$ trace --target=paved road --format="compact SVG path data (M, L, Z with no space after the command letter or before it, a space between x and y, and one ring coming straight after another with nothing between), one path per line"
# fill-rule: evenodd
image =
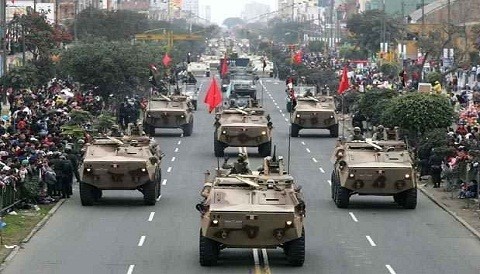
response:
M82 207L77 194L63 205L40 232L18 254L5 270L5 274L32 273L82 273L114 274L160 273L259 273L258 268L267 273L415 273L480 273L480 242L449 216L422 195L416 210L405 210L396 206L391 197L353 197L351 208L344 210L336 208L330 198L330 156L335 140L328 137L328 131L304 131L299 138L291 139L291 171L303 187L307 204L306 243L307 254L305 265L299 269L286 266L282 250L225 250L222 254L220 266L209 268L201 267L198 262L199 215L193 206L200 200L199 192L202 186L203 172L216 166L216 160L213 155L213 115L206 112L202 105L195 117L194 135L183 139L177 131L161 131L157 139L166 155L162 163L164 183L162 197L155 207L143 206L140 192L106 192L102 202L94 207ZM287 155L288 137L288 123L283 115L284 109L284 83L265 79L264 105L272 116L278 155ZM254 149L247 149L251 167L255 168L262 161ZM238 153L238 149L230 148L226 151L233 157Z

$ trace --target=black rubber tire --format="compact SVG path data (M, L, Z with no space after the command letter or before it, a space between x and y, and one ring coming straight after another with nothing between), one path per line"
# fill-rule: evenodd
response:
M224 150L225 148L223 144L219 141L215 139L214 142L214 151L215 157L224 157Z
M297 137L299 136L300 126L296 124L291 124L291 133L290 131L291 137Z
M192 102L194 110L196 111L197 109L197 101L194 101Z
M287 102L286 105L286 109L289 114L292 110L292 106L291 102Z
M269 142L261 144L258 148L258 153L259 153L261 157L266 157L271 155L272 145L271 141L269 141Z
M336 175L335 171L332 171L331 178L331 197L335 202L335 196L336 188L335 190L336 182Z
M291 266L303 266L305 259L305 231L303 227L302 230L302 236L299 238L286 243L285 246L285 251L284 249L288 261Z
M93 193L95 201L97 201L101 199L103 193L101 192L103 191L97 188L94 188L93 191Z
M143 127L146 134L147 132L148 136L152 137L155 136L155 127L150 125L144 125Z
M394 202L401 206L404 206L405 202L405 195L402 194L404 193L399 193L394 195L393 196Z
M95 187L88 184L84 182L80 182L79 185L79 189L81 202L82 206L91 206L93 205L95 201L95 197L94 192Z
M334 126L330 127L329 131L330 129L330 137L335 137L335 138L339 136L339 124L335 124L337 125L332 125Z
M158 183L150 181L143 185L144 204L147 205L152 206L156 204L157 185Z
M199 242L199 261L201 266L212 266L216 265L218 261L219 249L219 244L213 240L207 238L202 235L202 231L200 229Z
M336 185L336 190L335 199L335 203L338 208L346 208L349 206L350 190L344 187L341 187L337 182Z
M404 196L404 202L403 207L407 209L415 209L417 205L417 190L416 188L412 188L412 189L407 190L402 193Z

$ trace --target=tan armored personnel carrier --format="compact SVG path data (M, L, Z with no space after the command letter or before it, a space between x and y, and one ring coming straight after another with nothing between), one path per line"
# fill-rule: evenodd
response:
M150 99L145 110L143 120L143 127L145 131L149 136L154 136L156 128L179 128L183 130L184 136L191 136L193 129L193 123L194 119L193 114L193 108L188 97L183 95L173 95L169 96L161 95L161 96Z
M161 196L161 169L160 164L162 156L156 144L152 143L147 137L126 136L123 142L117 139L108 137L94 140L92 144L88 145L79 171L81 180L80 185L80 195L82 206L91 206L95 202L101 198L103 190L138 190L142 192L144 197L144 201L146 205L155 205L156 201Z
M263 170L250 175L232 174L228 171L218 170L213 178L207 178L201 194L206 199L195 207L201 212L201 224L199 246L200 263L203 267L217 264L219 254L222 249L229 248L283 248L289 263L295 266L302 266L305 258L305 232L304 228L305 206L300 189L295 184L294 178L285 172L282 157L276 161L275 157L268 156L264 160Z
M373 141L369 138L365 141L361 141L339 142L334 151L334 158L335 162L331 180L332 184L331 190L332 194L332 198L339 208L348 208L350 196L355 194L364 195L393 196L395 202L408 209L415 209L417 202L417 186L414 169L411 157L405 143L399 140Z
M317 90L316 86L296 85L298 86L293 86L294 95L289 93L287 89L286 106L286 108L287 112L291 112L293 108L293 100L296 99L303 97L307 94L309 93L313 95L315 95ZM293 98L292 99L292 95L295 97Z
M216 114L215 120L214 147L214 153L216 157L224 157L224 149L227 147L258 147L259 154L263 157L267 156L271 154L272 136L272 123L269 115L265 115L264 109L257 107L259 108L234 108L226 109Z
M292 137L298 137L300 129L329 129L331 137L338 137L339 130L339 126L335 109L334 97L330 96L319 96L315 97L309 96L308 97L298 98L296 106L291 115L291 131L290 133Z

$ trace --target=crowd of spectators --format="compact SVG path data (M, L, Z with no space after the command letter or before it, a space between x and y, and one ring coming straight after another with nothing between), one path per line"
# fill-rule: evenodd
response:
M83 145L85 141L83 137L77 137L62 134L61 127L70 121L72 110L86 110L94 113L100 111L102 106L97 98L90 92L83 94L70 84L59 80L53 80L43 88L36 90L25 89L19 90L7 89L4 94L10 105L8 115L4 109L0 122L0 195L4 195L5 189L9 187L14 190L15 196L33 203L52 203L62 197L67 198L72 194L72 177L79 179L77 169Z

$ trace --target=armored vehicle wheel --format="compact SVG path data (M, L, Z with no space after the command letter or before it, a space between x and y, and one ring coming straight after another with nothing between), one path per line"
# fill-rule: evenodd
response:
M339 135L339 124L335 124L337 125L332 125L334 126L330 127L329 131L330 129L330 136L333 137L338 137Z
M202 235L202 231L200 229L199 244L199 257L200 265L203 266L213 266L217 264L218 257L220 249L218 243L211 239L207 238Z
M394 202L401 206L404 206L405 202L405 195L402 194L404 193L398 193L400 194L396 194L393 196Z
M302 236L299 238L286 243L285 242L284 250L287 257L288 262L293 266L301 266L304 264L305 258L305 231L303 227L302 232Z
M347 208L349 204L350 192L350 190L346 188L342 187L337 183L336 184L335 203L338 208Z
M146 132L148 136L154 136L155 134L155 127L153 126L144 124L143 127L143 128L145 132L145 134Z
M84 182L80 182L79 187L79 189L81 201L82 206L91 206L94 204L95 198L94 192L96 188Z
M191 135L193 131L193 118L192 118L189 123L183 126L183 135L186 136L191 136Z
M300 126L296 124L291 124L291 133L290 131L291 137L298 137L300 129Z
M223 157L224 155L224 150L225 148L223 144L217 140L215 138L214 143L214 151L215 157Z
M287 112L289 112L290 113L292 109L292 105L291 102L287 102L286 107Z
M331 178L331 197L335 202L336 185L338 181L337 178L336 172L334 171L332 171Z
M271 155L271 141L269 141L269 142L261 144L258 148L258 153L259 151L260 156L265 157Z
M192 102L194 110L197 110L197 101L194 101Z
M143 185L143 189L144 201L145 205L155 205L157 196L156 198L157 193L158 183L154 182L149 182Z
M415 209L417 204L417 190L416 188L412 188L412 189L407 190L402 193L404 201L403 207L407 209Z
M103 193L101 192L103 191L97 188L94 188L93 191L93 193L95 201L99 201L97 200L101 199Z

